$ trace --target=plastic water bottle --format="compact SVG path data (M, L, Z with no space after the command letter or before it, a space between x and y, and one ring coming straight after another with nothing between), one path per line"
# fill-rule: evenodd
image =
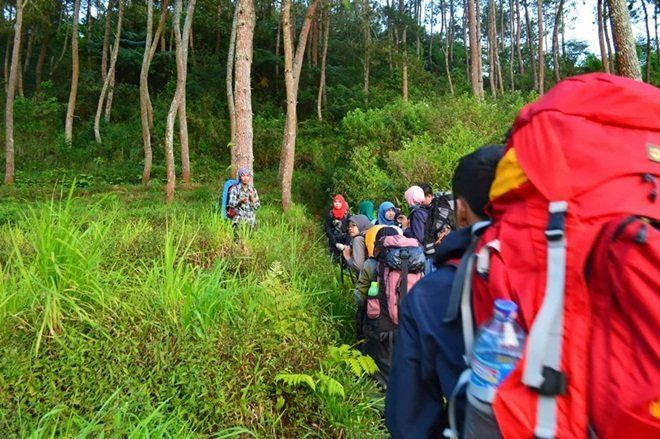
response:
M370 297L374 297L378 296L378 292L379 290L377 281L372 281L370 285L370 287L368 291L368 296Z
M499 299L494 302L494 317L479 328L470 361L471 371L470 380L467 391L467 403L463 439L478 439L487 438L498 439L502 437L491 407L497 387L508 376L522 356L525 334L515 321L518 306L513 302L508 300Z

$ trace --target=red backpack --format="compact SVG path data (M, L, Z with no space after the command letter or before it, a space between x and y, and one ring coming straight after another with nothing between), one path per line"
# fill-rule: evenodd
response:
M494 298L508 298L519 304L519 322L527 333L525 356L498 389L492 409L504 438L584 438L594 431L598 437L660 438L660 247L658 186L660 182L660 89L640 82L605 74L590 74L564 80L536 102L525 106L515 121L491 189L489 209L493 223L482 236L475 251L470 288L473 314L463 313L464 327L468 332L489 318Z

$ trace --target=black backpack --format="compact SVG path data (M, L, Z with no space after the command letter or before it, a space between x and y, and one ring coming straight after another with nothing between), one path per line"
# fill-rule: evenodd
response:
M435 249L445 229L454 229L453 216L453 198L451 193L445 192L440 192L435 194L431 203L428 207L429 211L428 218L425 225L424 238L423 246L425 254L430 255L435 253Z

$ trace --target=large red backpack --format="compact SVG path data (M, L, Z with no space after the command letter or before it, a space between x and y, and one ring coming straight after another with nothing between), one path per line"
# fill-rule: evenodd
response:
M657 221L660 217L660 89L640 82L605 74L590 74L564 80L536 102L525 106L515 121L491 189L490 215L494 222L482 236L475 252L471 285L463 290L472 292L473 323L469 313L462 313L467 331L489 319L494 298L509 298L519 304L519 322L527 333L525 356L499 388L492 408L504 438L584 438L595 432L598 437L660 438L660 241ZM471 334L466 334L467 350L470 346Z

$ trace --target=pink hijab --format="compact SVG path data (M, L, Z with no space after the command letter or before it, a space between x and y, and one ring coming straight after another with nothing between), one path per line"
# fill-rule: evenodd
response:
M404 194L405 199L409 207L413 207L413 206L422 204L425 198L424 191L418 186L412 186L408 188Z

